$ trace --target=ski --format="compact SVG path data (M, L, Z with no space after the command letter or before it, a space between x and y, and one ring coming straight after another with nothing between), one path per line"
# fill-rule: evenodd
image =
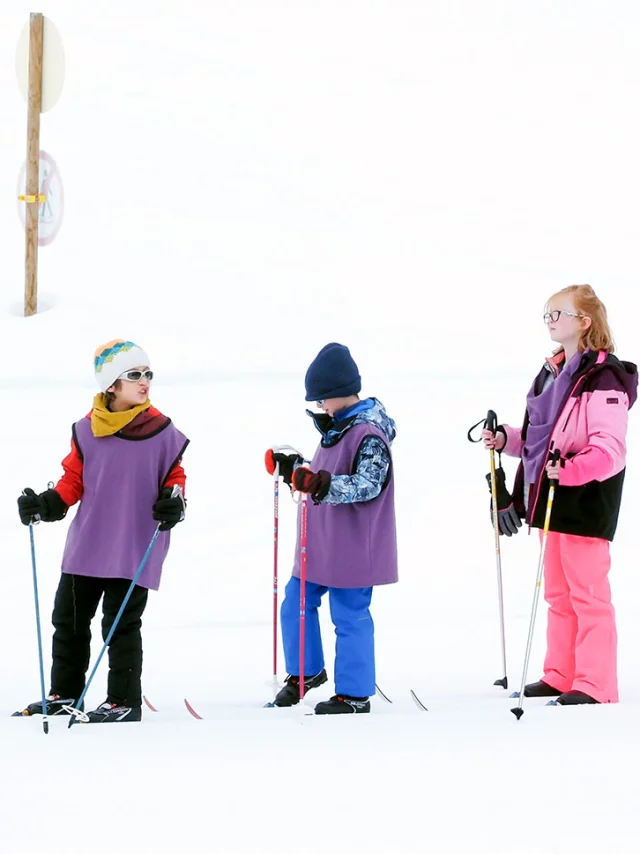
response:
M385 701L390 704L392 704L392 700L384 693L377 684L375 685L376 691L376 695Z
M417 696L413 689L410 689L410 694L416 705L419 709L426 712L428 709Z
M200 716L186 698L183 701L186 708L191 715L195 718L199 720L203 719L201 715ZM157 714L159 710L153 705L147 697L143 695L143 701L148 709Z
M203 719L195 710L191 705L187 699L185 697L184 702L184 703L188 711L194 718L198 720L202 720Z

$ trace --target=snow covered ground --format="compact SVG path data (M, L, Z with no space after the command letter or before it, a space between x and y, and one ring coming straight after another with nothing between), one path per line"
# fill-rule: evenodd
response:
M8 854L46 845L96 852L250 852L366 850L548 854L562 850L637 852L640 609L636 528L640 423L632 413L625 498L613 554L612 588L618 616L621 702L615 706L563 709L528 701L520 723L508 712L515 702L491 684L501 674L493 541L488 515L487 454L466 441L466 430L492 406L503 421L518 422L528 385L549 345L540 318L547 295L570 282L590 281L608 305L621 357L637 361L639 142L634 100L640 62L635 48L640 12L631 2L423 2L234 2L155 4L57 1L42 9L61 31L67 53L67 79L61 101L42 121L42 147L55 157L66 185L65 221L55 243L40 252L41 314L21 318L22 240L13 196L24 150L24 107L12 76L13 49L31 6L17 0L0 13L0 233L3 237L0 303L0 437L4 454L0 517L0 851ZM28 532L17 521L16 498L25 485L40 490L58 477L73 423L89 409L94 391L90 360L96 345L116 336L129 336L149 350L157 374L152 399L193 440L187 454L189 517L175 532L160 591L151 597L144 620L144 691L159 710L132 727L73 727L54 719L47 738L38 719L10 719L10 713L40 696ZM399 425L395 453L401 582L374 592L378 682L394 704L375 700L369 717L329 719L265 709L271 666L272 490L261 459L267 445L288 442L311 454L317 436L304 413L303 372L320 347L332 339L349 344L364 377L363 393L378 395ZM522 532L503 547L510 690L519 684L538 554L537 537ZM50 645L49 619L68 522L35 529L47 670ZM295 510L283 490L281 502L281 586L291 564ZM539 677L544 647L544 605L540 606L530 676ZM104 700L105 662L90 689L89 704ZM331 672L332 628L326 610L321 620ZM205 718L196 722L184 710L186 696ZM430 710L421 713L409 699L413 687ZM309 696L314 701L331 695L331 684Z

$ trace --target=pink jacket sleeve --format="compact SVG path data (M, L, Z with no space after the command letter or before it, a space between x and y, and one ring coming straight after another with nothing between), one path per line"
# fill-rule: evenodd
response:
M618 391L597 390L589 393L587 403L588 444L572 458L564 461L564 465L560 469L559 482L560 486L580 486L593 481L603 481L615 475L624 469L626 462L626 438L629 400L626 393Z
M512 457L521 457L524 443L521 437L522 428L515 428L505 424L500 425L505 432L507 439L503 452Z

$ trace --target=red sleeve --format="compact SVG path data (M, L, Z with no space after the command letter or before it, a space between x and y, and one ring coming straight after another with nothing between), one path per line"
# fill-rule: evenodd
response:
M186 475L181 464L181 459L179 459L165 480L163 487L172 487L178 484L181 488L183 496L186 496L185 488L186 484Z
M77 503L82 497L84 491L83 476L83 462L74 440L72 439L70 452L61 463L64 470L64 474L54 488L68 507L70 507Z

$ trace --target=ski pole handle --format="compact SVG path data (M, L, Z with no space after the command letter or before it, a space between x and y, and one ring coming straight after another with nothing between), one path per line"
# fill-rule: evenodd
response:
M498 423L497 415L493 410L489 410L486 419L482 419L471 427L468 431L467 436L468 440L472 443L478 443L482 442L482 436L480 435L477 439L472 437L475 430L480 427L483 429L489 429L495 435L497 431Z

